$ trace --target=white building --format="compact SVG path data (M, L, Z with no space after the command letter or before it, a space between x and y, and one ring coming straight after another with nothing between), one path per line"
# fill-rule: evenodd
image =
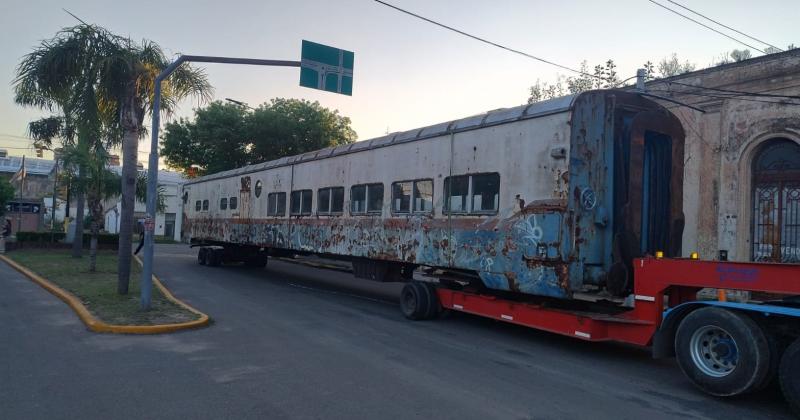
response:
M177 216L182 214L183 202L179 195L181 186L185 180L182 174L170 171L159 171L158 180L159 187L163 189L166 207L164 213L157 213L155 219L155 235L169 237L176 241L181 241L181 218ZM105 230L111 233L118 233L120 224L121 200L118 198L105 204ZM145 219L146 214L146 205L137 201L135 205L135 220ZM121 168L116 166L111 168L119 173Z

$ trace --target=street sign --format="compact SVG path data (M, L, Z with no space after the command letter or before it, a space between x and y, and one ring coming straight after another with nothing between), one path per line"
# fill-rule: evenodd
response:
M301 59L300 86L323 90L352 96L354 52L343 50L312 42L303 40L302 45Z

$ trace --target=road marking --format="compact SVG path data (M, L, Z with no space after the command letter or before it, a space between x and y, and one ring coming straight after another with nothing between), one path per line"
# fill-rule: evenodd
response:
M501 314L501 318L507 320L512 320L514 319L513 316L508 315L504 314Z
M655 301L655 297L653 296L639 295L635 295L635 299L638 300L654 302Z
M578 331L576 330L573 335L584 338L589 339L591 338L591 334L584 332Z

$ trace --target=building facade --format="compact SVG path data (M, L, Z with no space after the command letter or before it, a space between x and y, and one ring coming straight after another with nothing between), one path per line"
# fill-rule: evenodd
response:
M180 173L169 171L159 171L158 184L164 195L165 210L156 214L155 219L155 235L170 238L176 241L181 241L182 214L183 202L179 192L185 179ZM111 233L119 233L121 204L119 199L105 202L105 230ZM137 201L134 208L136 221L143 220L146 216L146 204ZM118 171L121 167L111 167Z
M702 258L726 258L739 261L763 261L800 263L800 48L650 82L646 86L648 92L673 99L705 110L701 112L681 105L664 102L681 120L686 134L684 186L684 213L686 222L683 238L683 254L698 250Z

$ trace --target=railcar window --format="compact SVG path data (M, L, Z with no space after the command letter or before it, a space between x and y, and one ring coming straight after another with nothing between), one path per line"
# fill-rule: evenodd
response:
M381 213L383 206L383 195L384 189L383 184L368 184L367 187L367 213Z
M236 210L238 206L238 201L237 197L231 197L229 200L229 206L231 210Z
M416 212L431 212L433 209L433 180L422 180L414 182L413 211Z
M202 209L203 211L207 211L209 208L209 200L203 200L202 205Z
M368 184L356 185L351 187L351 214L380 213L382 212L383 202L383 184L375 183L377 184Z
M342 213L343 209L344 195L344 187L329 187L327 188L318 189L318 214L324 215L337 214Z
M392 184L392 211L395 213L409 213L411 210L411 202L412 198L413 182L396 182Z
M432 180L416 180L410 181L396 182L392 184L392 212L398 214L411 213L422 213L431 212L433 208L433 184Z
M272 193L268 194L268 201L267 216L284 216L286 208L286 192L279 192L277 193Z
M344 187L336 187L331 189L331 213L342 213L344 204Z
M311 214L312 210L312 190L300 190L291 192L290 203L290 215L307 215Z
M364 214L366 211L366 185L357 185L352 187L351 188L351 214Z
M201 201L199 200L197 200L195 204L195 207L196 211L200 211L201 209Z
M471 180L472 213L486 213L498 211L499 199L499 192L500 176L496 173L472 175Z
M493 213L497 211L499 207L499 194L500 176L496 173L490 173L488 174L481 174L454 176L445 179L445 202L444 211L455 214L460 213L484 214Z
M220 210L226 210L228 206L228 199L226 198L221 198L220 201Z
M318 214L330 214L330 188L324 188L318 190Z
M468 204L469 188L469 178L468 174L463 176L453 176L445 179L445 197L446 201L444 210L450 213L465 213L469 212Z

